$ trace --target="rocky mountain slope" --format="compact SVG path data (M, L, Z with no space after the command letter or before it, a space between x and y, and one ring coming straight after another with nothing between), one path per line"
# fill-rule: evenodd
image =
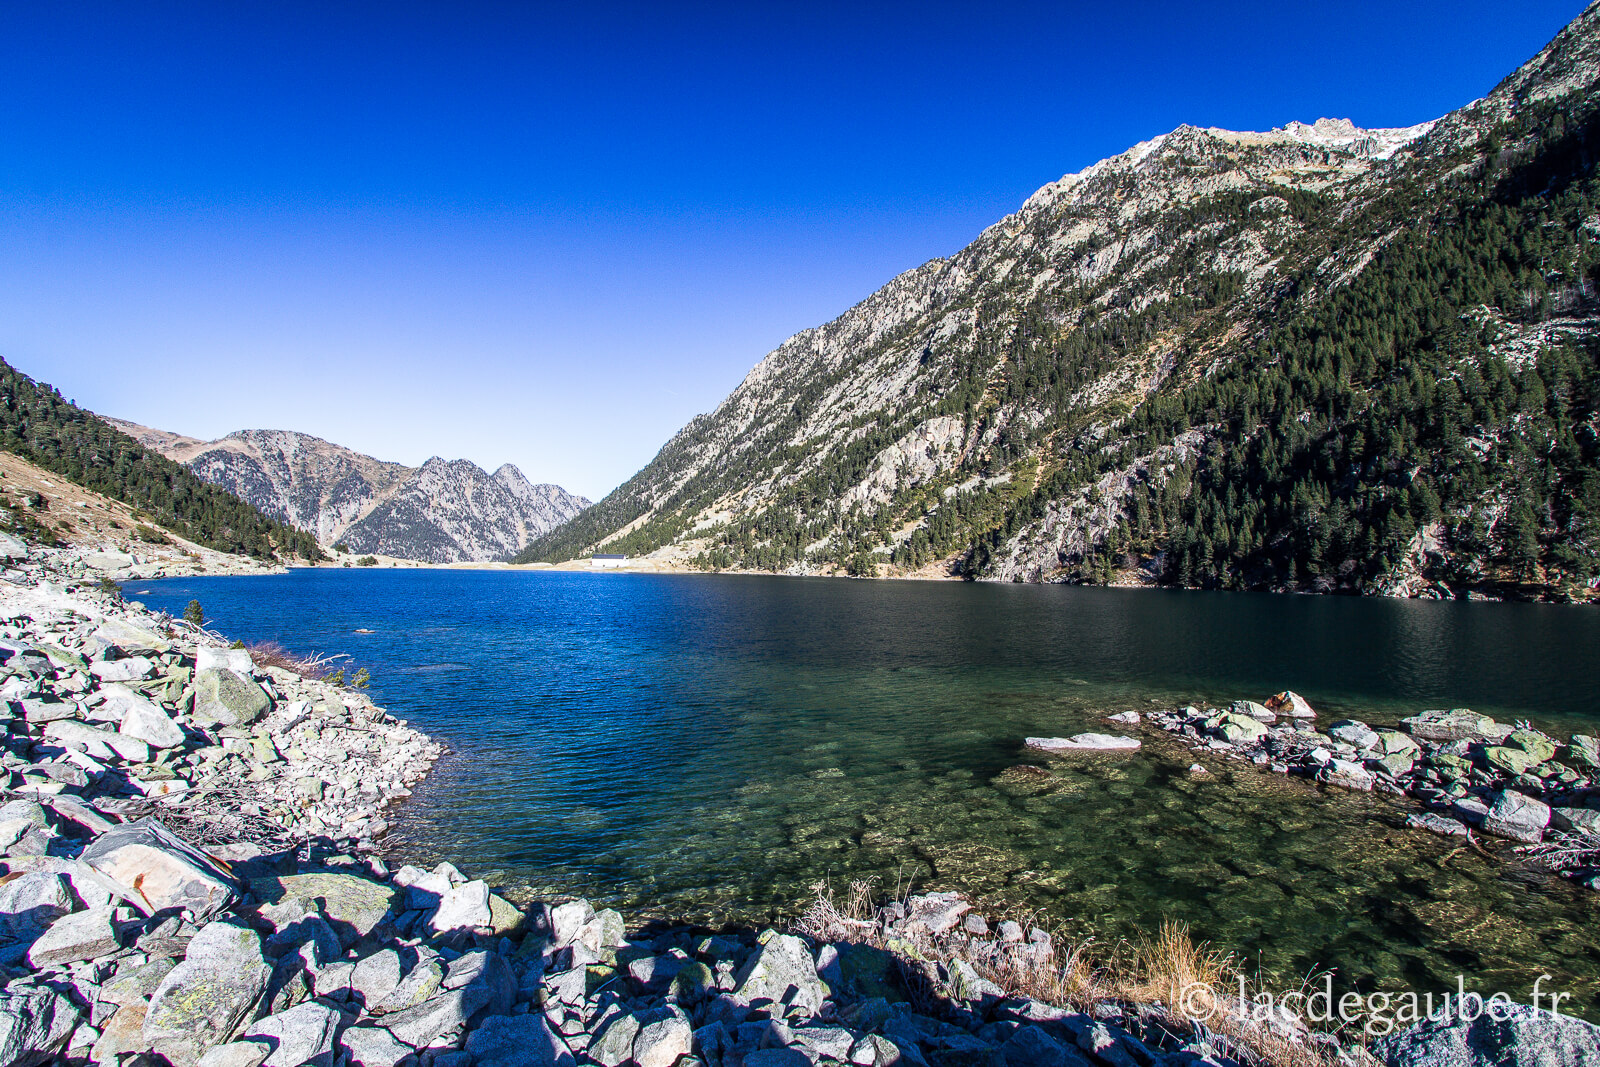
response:
M1150 581L1184 586L1585 597L1600 566L1594 237L1600 234L1600 200L1593 180L1600 15L1594 6L1488 96L1436 121L1407 129L1364 130L1338 119L1250 134L1183 127L1044 187L958 254L910 270L829 324L799 333L763 359L715 412L692 420L635 478L522 555L559 561L599 548L641 554L669 545L696 550L701 565L804 573L953 574L1004 581Z
M314 532L322 545L341 545L353 553L372 553L436 563L506 559L585 508L591 503L554 485L531 484L515 465L505 464L491 475L469 461L432 458L418 468L384 462L306 434L277 430L245 430L208 442L113 419L117 426L142 443L187 466L206 482L226 488L269 514Z

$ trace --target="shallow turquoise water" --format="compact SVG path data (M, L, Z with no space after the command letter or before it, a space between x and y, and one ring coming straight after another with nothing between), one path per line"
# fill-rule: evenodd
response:
M1425 707L1463 706L1564 731L1600 723L1600 613L1591 608L980 585L736 577L514 572L323 570L276 577L172 580L128 586L148 606L178 612L194 596L223 631L250 640L275 639L298 651L349 652L374 674L373 698L453 748L398 820L403 851L551 890L581 892L631 908L742 922L798 912L815 880L875 876L884 885L967 889L993 908L1032 909L1072 933L1115 943L1172 916L1285 984L1325 966L1358 988L1445 990L1463 973L1470 987L1524 994L1542 971L1579 998L1579 1012L1600 1016L1600 947L1592 933L1600 896L1428 835L1394 828L1401 809L1381 798L1348 796L1217 761L1208 780L1186 774L1193 755L1156 734L1136 756L1054 764L1048 776L1017 771L1025 735L1079 733L1113 711L1301 691L1324 715L1390 722Z

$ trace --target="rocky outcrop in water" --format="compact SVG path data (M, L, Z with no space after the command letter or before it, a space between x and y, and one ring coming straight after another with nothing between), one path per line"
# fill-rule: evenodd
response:
M312 531L326 548L341 544L354 553L370 553L434 563L506 559L589 506L589 501L552 484L532 484L515 465L505 464L491 475L469 461L432 458L417 468L381 461L306 434L275 430L245 430L208 442L116 420L108 420L142 444L186 465L205 481L225 488L267 513Z
M1291 692L1268 701L1283 712L1245 699L1225 708L1188 707L1148 715L1150 725L1169 733L1194 750L1234 760L1247 760L1266 771L1304 777L1334 788L1364 792L1376 791L1419 800L1426 810L1405 817L1406 827L1449 836L1469 837L1474 830L1522 845L1530 859L1594 889L1600 889L1600 739L1576 733L1565 743L1527 725L1507 725L1467 709L1431 710L1403 719L1396 730L1352 719L1337 720L1319 731L1309 704Z

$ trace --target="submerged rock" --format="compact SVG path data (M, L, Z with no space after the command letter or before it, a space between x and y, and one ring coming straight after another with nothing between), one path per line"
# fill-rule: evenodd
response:
M1068 738L1027 737L1025 744L1029 747L1051 752L1078 751L1113 751L1136 750L1142 745L1138 740L1124 736L1118 736L1096 733L1084 733Z

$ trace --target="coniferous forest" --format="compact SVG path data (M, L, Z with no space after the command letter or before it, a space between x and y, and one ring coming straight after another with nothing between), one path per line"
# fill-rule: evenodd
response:
M205 483L186 468L146 448L100 418L67 401L53 387L37 382L0 360L0 447L86 488L128 504L160 526L207 548L267 560L294 557L310 560L325 559L313 535L270 519L223 489Z

